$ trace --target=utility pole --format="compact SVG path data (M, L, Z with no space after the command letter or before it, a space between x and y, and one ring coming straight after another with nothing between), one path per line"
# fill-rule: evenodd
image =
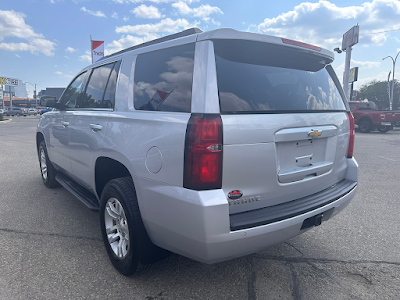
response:
M35 108L37 108L37 100L36 87L36 83L35 85L34 94L35 104Z
M349 93L349 72L350 68L351 56L352 47L350 46L348 46L345 51L346 51L345 68L344 80L343 85L344 90L346 97L349 101L350 98Z
M33 87L34 85L34 95L32 96L34 96L36 108L37 108L38 104L37 106L37 99L36 88L36 84L35 84L28 82L23 82L26 84L27 83L32 85Z
M13 109L12 102L12 97L11 86L9 86L9 90L10 104L10 109L12 110Z
M2 108L4 112L5 109L5 105L4 101L5 102L3 89L3 85L0 85L0 90L1 98L0 96L2 103Z

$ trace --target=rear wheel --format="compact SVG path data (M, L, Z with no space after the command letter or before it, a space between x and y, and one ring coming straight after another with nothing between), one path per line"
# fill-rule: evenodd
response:
M129 276L139 273L145 270L154 262L167 256L168 252L154 245L148 236L143 223L137 201L135 189L131 178L125 177L112 180L108 182L102 193L100 207L100 225L104 244L109 258L116 269L124 275Z
M377 130L382 133L384 133L388 132L391 128L390 126L379 126L381 127L377 127Z
M370 132L372 128L372 124L370 120L366 119L364 119L360 121L358 125L359 125L359 131L363 133L368 133Z
M39 162L41 173L42 179L45 186L49 188L53 188L59 186L59 184L56 180L55 178L56 174L56 170L55 169L51 163L48 156L46 146L44 141L41 141L41 142L39 146Z

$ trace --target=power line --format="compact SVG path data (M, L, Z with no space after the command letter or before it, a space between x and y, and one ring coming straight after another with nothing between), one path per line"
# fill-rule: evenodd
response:
M359 36L366 35L370 35L383 33L388 32L396 31L400 31L400 27L399 29L392 30L388 30L384 31L376 32L369 33L359 34Z

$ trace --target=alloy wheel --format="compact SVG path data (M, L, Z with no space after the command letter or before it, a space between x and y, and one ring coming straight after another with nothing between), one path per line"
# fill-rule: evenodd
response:
M42 148L40 152L40 166L43 179L46 180L47 178L47 168L46 155L44 149Z
M104 212L104 218L105 228L109 244L116 257L121 260L125 258L129 251L130 245L128 224L124 209L120 202L116 198L112 198L108 199Z

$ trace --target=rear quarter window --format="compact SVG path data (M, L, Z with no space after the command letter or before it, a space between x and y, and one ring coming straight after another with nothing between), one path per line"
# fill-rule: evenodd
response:
M164 49L138 55L135 66L134 85L134 106L137 110L160 111L183 112L191 112L191 106L192 82L193 72L195 43L183 45Z

